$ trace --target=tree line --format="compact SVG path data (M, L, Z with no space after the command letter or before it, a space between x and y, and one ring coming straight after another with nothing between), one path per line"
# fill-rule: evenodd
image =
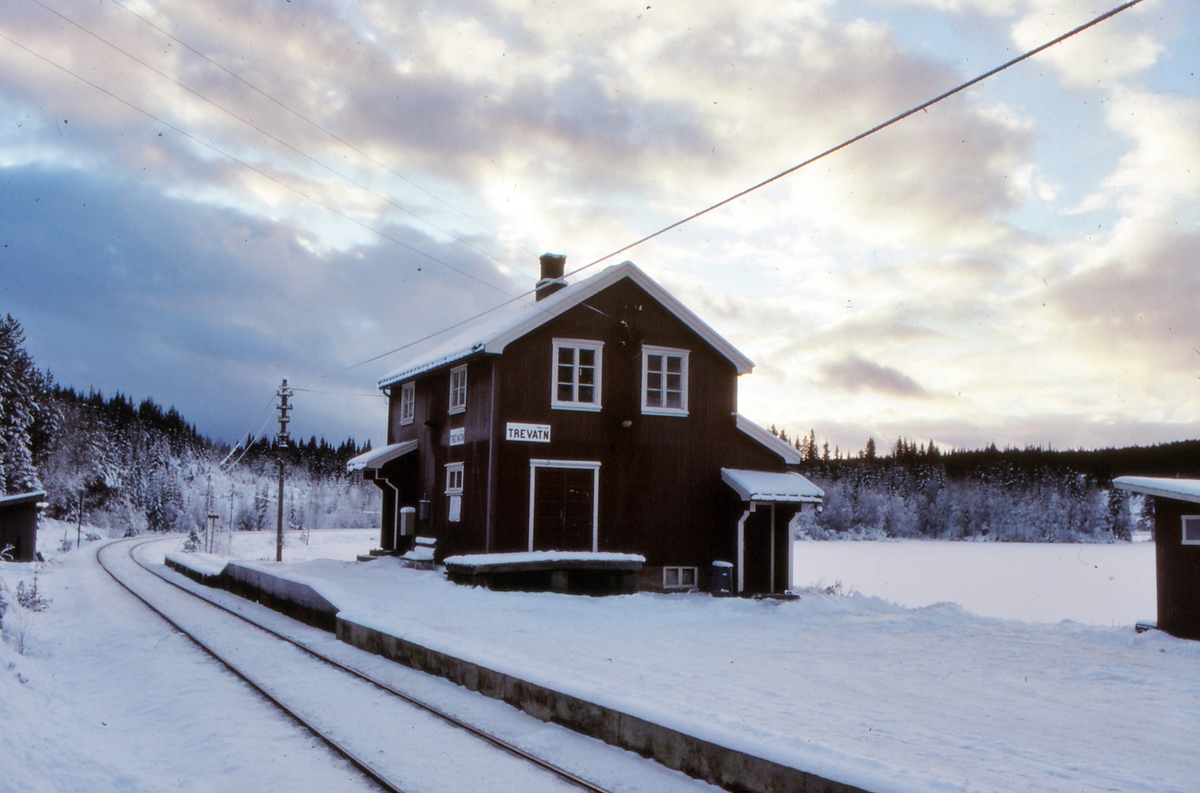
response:
M818 448L814 431L793 440L773 426L771 432L795 446L803 458L795 469L826 491L821 510L802 515L799 530L805 536L822 539L877 537L908 537L1048 542L1130 540L1133 530L1153 530L1152 501L1112 487L1112 478L1123 475L1200 477L1200 441L1192 440L1148 446L1089 450L1057 450L1044 447L963 449L942 450L932 441L922 443L899 437L889 451L881 453L872 437L858 452L831 451L827 442Z
M0 321L0 495L45 489L50 517L83 521L131 534L147 531L197 531L216 521L222 529L257 530L268 528L268 514L277 497L274 463L279 453L272 439L248 439L235 451L204 436L173 407L164 408L149 397L139 402L120 392L107 397L96 389L85 392L58 385L50 373L39 370L24 347L25 337L19 322L10 315ZM315 437L291 445L284 453L288 470L285 510L290 528L324 528L373 525L377 520L379 497L376 488L346 474L346 461L371 447L349 439L336 445Z

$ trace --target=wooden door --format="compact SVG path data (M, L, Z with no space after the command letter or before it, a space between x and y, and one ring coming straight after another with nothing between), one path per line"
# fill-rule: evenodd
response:
M535 477L533 506L534 512L533 550L593 551L594 483L594 469L541 467L535 469Z

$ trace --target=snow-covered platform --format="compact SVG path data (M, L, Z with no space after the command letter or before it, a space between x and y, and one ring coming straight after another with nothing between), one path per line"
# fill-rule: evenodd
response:
M535 551L522 553L500 553L451 556L444 561L447 578L454 583L477 586L500 591L547 592L596 595L637 593L639 576L646 559L636 554L550 551Z
M584 598L455 586L438 572L403 569L395 558L366 564L320 560L297 564L253 563L255 568L310 587L337 607L336 634L347 642L511 703L527 712L617 744L734 790L862 790L925 793L966 790L1190 791L1200 773L1200 760L1191 749L1200 714L1200 644L1149 631L1071 623L1038 624L977 617L950 603L909 609L874 598L801 591L800 601L786 602L643 593L622 597Z

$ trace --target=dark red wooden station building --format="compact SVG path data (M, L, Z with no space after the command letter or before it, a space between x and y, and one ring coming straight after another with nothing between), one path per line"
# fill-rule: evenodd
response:
M1156 557L1157 610L1157 628L1175 636L1190 639L1200 639L1200 480L1123 476L1113 480L1114 487L1151 497L1154 501Z
M450 555L545 550L637 553L646 557L639 584L643 590L706 588L713 561L733 563L733 591L745 594L787 591L791 578L791 522L802 508L820 503L822 492L787 466L800 461L798 451L737 413L737 377L752 371L753 363L630 261L569 285L563 277L566 257L545 254L535 300L517 301L485 316L414 357L378 383L389 396L388 446L357 457L349 465L384 491L381 542L383 551L403 551L412 544L403 508L410 507L419 535L435 537L438 561Z

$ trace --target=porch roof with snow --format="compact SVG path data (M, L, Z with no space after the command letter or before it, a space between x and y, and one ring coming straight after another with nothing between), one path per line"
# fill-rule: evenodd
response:
M1113 479L1113 485L1117 488L1136 493L1195 503L1200 503L1200 480L1150 477L1124 476Z
M347 472L351 473L367 469L377 469L391 461L416 450L418 446L418 441L411 440L390 445L358 455L347 462Z
M722 468L721 473L723 481L736 491L743 501L803 503L821 503L824 494L822 490L804 477L794 472L781 473Z
M507 345L578 305L587 299L624 278L628 278L645 291L734 365L739 375L751 373L754 363L690 310L630 261L609 267L591 277L556 291L537 302L532 295L509 302L468 324L442 341L416 354L378 382L378 387L382 389L423 373L458 361L479 353L501 354Z

